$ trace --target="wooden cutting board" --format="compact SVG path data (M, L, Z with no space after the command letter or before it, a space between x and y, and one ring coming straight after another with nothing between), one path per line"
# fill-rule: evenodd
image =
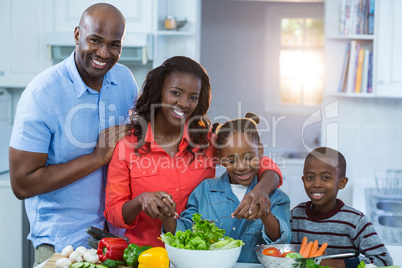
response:
M54 253L50 259L44 264L43 268L55 268L56 266L56 261L61 258L62 258L61 253ZM125 266L119 265L118 268L130 268L129 266Z

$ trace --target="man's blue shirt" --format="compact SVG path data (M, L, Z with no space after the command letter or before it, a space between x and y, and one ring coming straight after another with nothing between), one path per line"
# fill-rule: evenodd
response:
M117 64L104 76L102 88L99 92L87 87L81 78L76 67L73 53L66 60L44 71L33 80L24 91L18 103L10 146L16 149L31 152L48 154L47 165L66 163L83 155L92 153L94 149L101 131L114 125L120 125L128 122L129 110L133 108L138 95L137 84L130 70L123 65ZM103 166L87 176L63 188L25 200L26 211L30 222L30 233L28 237L36 247L44 243L54 245L57 253L68 245L88 247L87 240L86 227L91 225L99 228L103 228L104 193L107 167Z

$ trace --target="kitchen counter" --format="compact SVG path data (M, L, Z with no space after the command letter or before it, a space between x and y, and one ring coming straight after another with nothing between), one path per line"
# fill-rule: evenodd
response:
M61 254L59 253L55 253L50 259L44 262L35 268L56 268L55 263L57 260L57 259L61 258ZM248 263L237 263L231 268L261 268L264 267L260 264L258 264L252 263L254 264ZM171 268L175 268L175 266L171 264L170 267Z

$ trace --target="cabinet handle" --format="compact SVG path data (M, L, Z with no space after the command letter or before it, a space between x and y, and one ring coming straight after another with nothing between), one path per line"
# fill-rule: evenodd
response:
M385 83L385 81L383 80L379 80L378 79L377 84L382 85L386 84Z
M0 71L0 76L4 76L5 74L5 72L4 71Z

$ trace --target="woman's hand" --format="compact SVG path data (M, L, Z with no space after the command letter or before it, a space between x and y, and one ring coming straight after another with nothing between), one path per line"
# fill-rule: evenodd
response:
M237 217L238 219L243 218L250 220L255 220L260 218L268 214L271 207L271 203L269 195L266 190L262 190L261 188L255 187L253 190L246 194L236 210L232 214L233 217Z
M145 192L138 196L138 200L141 204L142 208L142 211L152 218L157 218L172 217L175 215L176 207L176 203L173 201L172 196L165 192L162 191L158 192Z

